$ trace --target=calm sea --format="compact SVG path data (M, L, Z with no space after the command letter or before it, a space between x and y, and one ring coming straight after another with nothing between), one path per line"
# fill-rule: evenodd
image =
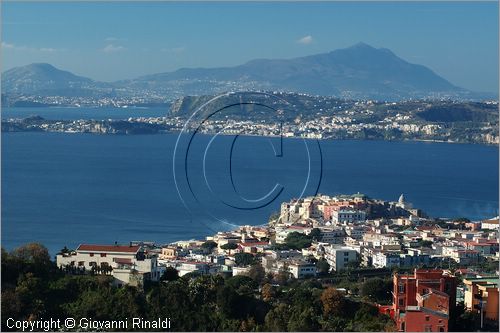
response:
M491 146L414 142L353 141L321 141L322 173L315 166L319 165L318 151L311 150L308 157L303 139L286 139L283 143L283 157L276 157L271 142L277 147L277 140L257 137L239 137L234 146L231 162L228 157L233 138L201 136L195 139L187 159L186 173L200 209L193 208L191 194L178 178L179 188L187 207L180 198L173 175L173 155L177 135L148 135L126 136L50 133L2 133L2 246L10 249L27 242L38 241L46 245L53 254L63 246L74 247L83 242L96 243L128 242L134 240L154 241L164 243L182 239L200 238L220 230L228 230L236 225L265 223L269 215L279 209L280 202L299 196L307 179L309 165L313 165L310 184L321 178L320 193L335 194L360 192L375 198L395 201L403 192L409 202L433 216L450 217L465 216L475 220L497 215L499 172L498 147ZM236 209L230 205L242 199L251 208L266 200L258 201L276 186L283 189L267 206L256 209ZM311 194L313 186L304 194Z

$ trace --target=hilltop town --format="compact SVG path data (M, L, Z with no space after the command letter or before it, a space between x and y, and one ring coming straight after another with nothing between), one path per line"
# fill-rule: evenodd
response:
M498 322L498 262L499 258L498 217L490 220L473 221L463 218L445 220L432 218L406 201L403 194L395 203L372 199L360 193L352 195L327 196L320 195L282 203L280 212L270 217L268 224L261 226L242 226L233 231L216 233L201 240L185 240L163 245L146 242L132 242L127 245L102 245L82 244L74 250L64 248L57 256L57 266L68 274L99 274L112 276L114 285L131 285L142 289L149 282L168 281L178 276L188 278L207 275L246 276L261 282L266 280L273 289L283 286L293 280L317 280L332 286L345 297L353 299L368 298L377 305L379 313L389 315L397 331L448 331L450 315L459 306L462 312L481 315L481 324ZM383 279L392 276L386 296L367 295L363 288L334 284L341 279Z

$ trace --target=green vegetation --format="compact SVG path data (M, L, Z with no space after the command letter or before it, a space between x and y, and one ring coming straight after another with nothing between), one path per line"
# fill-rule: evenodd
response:
M417 247L424 247L431 248L433 243L432 241L426 240L419 240L417 244Z
M213 249L217 247L217 243L213 241L205 241L201 246L202 248L207 250L208 252L212 252Z
M361 295L372 301L382 304L390 304L392 300L391 296L392 283L392 279L368 278L361 286Z
M174 281L178 279L179 277L178 272L175 268L169 267L168 266L160 279L162 281Z
M241 266L247 266L253 264L255 259L253 255L248 253L237 253L235 256L235 261L236 265Z
M299 281L284 276L266 277L260 263L252 266L248 275L227 278L217 275L207 276L187 275L179 278L172 270L167 270L162 282L145 284L144 290L126 286L120 288L111 286L112 277L108 275L68 275L58 269L50 259L47 249L40 244L30 244L8 253L2 249L2 330L6 330L6 318L27 319L48 318L61 319L72 317L77 319L85 317L102 320L142 317L146 319L171 317L172 331L318 331L383 331L391 328L392 323L388 317L379 314L374 306L345 296L330 286L326 288L316 279ZM283 285L277 286L278 281Z
M289 234L288 234L285 240L285 244L287 248L299 250L311 246L312 239L311 235L306 235L302 233L297 232L293 232Z
M235 243L227 243L223 245L220 248L224 250L232 250L237 248L239 246Z

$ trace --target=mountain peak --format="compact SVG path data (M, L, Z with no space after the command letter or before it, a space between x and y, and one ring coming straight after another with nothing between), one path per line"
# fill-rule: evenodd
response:
M28 65L27 66L27 67L38 68L43 68L58 69L52 65L48 63L32 63Z
M364 42L360 42L347 48L335 50L331 52L290 59L262 59L250 61L245 64L232 67L210 68L185 68L181 70L144 76L135 79L111 83L96 82L59 69L47 63L34 63L27 66L14 68L3 73L2 80L2 92L25 93L36 93L57 94L65 90L74 93L87 93L94 88L96 94L103 93L96 88L125 88L131 91L141 91L148 90L165 93L165 85L176 87L177 93L185 95L201 95L214 94L234 89L280 90L331 96L366 99L392 99L415 98L441 95L456 96L467 92L455 86L426 67L409 63L385 48L376 48Z
M4 72L2 76L2 92L20 93L25 94L39 93L48 91L61 93L65 91L79 89L89 86L93 81L89 78L78 76L68 71L61 70L50 64L46 63L33 63L28 65L13 68Z
M347 48L350 49L377 49L372 46L364 42L359 42L355 44Z

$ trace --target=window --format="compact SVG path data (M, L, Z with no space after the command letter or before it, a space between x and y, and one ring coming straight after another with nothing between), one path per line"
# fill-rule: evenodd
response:
M89 256L92 257L94 256L94 253L90 253Z
M425 321L430 321L430 316L425 316Z
M430 325L425 325L424 331L427 332L432 332L432 326Z
M105 253L101 253L100 255L101 257L105 257L108 255Z
M405 292L405 288L404 284L400 284L399 287L399 291L400 293L404 293Z
M349 252L344 252L344 256L349 256Z
M404 300L405 299L401 298L399 300L399 305L400 307L404 306Z

